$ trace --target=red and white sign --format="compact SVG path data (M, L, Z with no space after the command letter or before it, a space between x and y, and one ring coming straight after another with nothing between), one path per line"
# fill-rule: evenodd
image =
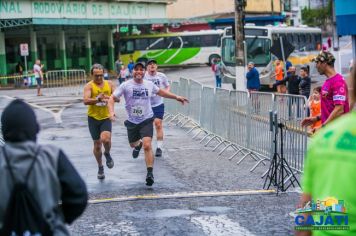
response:
M28 44L24 43L25 44L20 44L20 52L21 56L29 56L29 53Z

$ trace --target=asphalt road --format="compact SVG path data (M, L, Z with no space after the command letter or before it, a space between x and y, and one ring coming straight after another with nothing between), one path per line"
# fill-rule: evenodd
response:
M291 213L294 209L299 197L297 189L277 196L275 192L267 192L262 189L264 181L260 176L269 167L261 165L252 173L248 170L256 163L251 159L246 159L239 165L235 164L243 156L237 155L233 160L228 160L234 151L229 150L220 156L212 150L216 143L212 143L206 147L200 142L201 136L192 140L193 134L186 135L187 128L178 128L175 123L165 124L164 156L156 159L154 168L155 182L152 188L145 186L145 167L143 153L136 159L131 158L131 149L128 145L125 127L123 125L126 115L122 104L116 107L119 120L113 124L112 155L116 164L112 170L105 169L106 178L103 182L96 178L97 168L92 152L92 143L87 126L86 108L80 101L80 97L71 96L51 97L47 96L39 97L34 96L35 90L13 90L2 92L0 96L0 113L12 97L22 97L34 107L41 126L41 132L38 138L39 143L57 145L64 150L87 184L90 196L90 202L84 214L69 227L73 235L266 235L289 235L293 233L294 219ZM196 75L204 72L193 69L184 73Z

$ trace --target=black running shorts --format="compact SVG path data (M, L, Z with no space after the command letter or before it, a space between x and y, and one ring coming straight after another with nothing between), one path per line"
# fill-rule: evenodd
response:
M138 124L135 124L127 120L124 123L127 129L127 131L129 143L133 143L145 137L151 137L152 139L153 133L153 118L149 118Z
M100 134L105 131L111 132L112 128L112 123L110 119L109 118L101 120L97 120L93 118L88 116L88 124L90 133L93 140L99 140L100 138Z

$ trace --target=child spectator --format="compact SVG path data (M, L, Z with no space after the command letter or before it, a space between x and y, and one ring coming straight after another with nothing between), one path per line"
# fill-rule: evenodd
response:
M320 100L321 90L321 86L320 86L313 88L313 93L309 100L309 106L311 113L311 117L321 116L321 105ZM320 128L321 128L322 124L321 120L318 121L312 125L311 126L311 132L313 133Z

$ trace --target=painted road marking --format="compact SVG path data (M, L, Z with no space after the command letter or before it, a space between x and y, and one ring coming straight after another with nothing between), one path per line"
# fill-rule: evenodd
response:
M120 202L130 201L145 200L150 200L167 199L190 198L205 197L209 197L232 196L254 195L263 194L274 194L277 192L274 190L239 190L235 191L231 191L209 192L187 192L168 194L153 194L143 195L125 196L112 198L94 199L89 200L89 204L98 204L103 203Z
M36 99L29 101L28 102L25 98L24 100L25 102L34 108L36 108L45 112L46 112L50 113L53 117L55 121L56 124L61 124L62 122L62 118L61 118L63 111L67 108L71 106L76 103L59 104L55 105L51 105L47 107L45 106L47 105L42 105L36 104ZM5 95L0 96L10 100L15 100L16 98ZM60 109L57 108L60 107ZM43 100L38 100L41 101Z
M194 224L201 228L206 235L213 236L231 236L235 235L244 236L251 236L255 235L253 234L247 229L243 227L237 222L233 222L228 216L224 215L211 216L207 215L200 216L192 217L191 220Z
M244 236L250 236L254 235L247 229L241 226L238 222L234 222L225 215L219 215L217 216L197 216L190 218L191 222L192 222L203 230L206 235L217 236L239 235Z

